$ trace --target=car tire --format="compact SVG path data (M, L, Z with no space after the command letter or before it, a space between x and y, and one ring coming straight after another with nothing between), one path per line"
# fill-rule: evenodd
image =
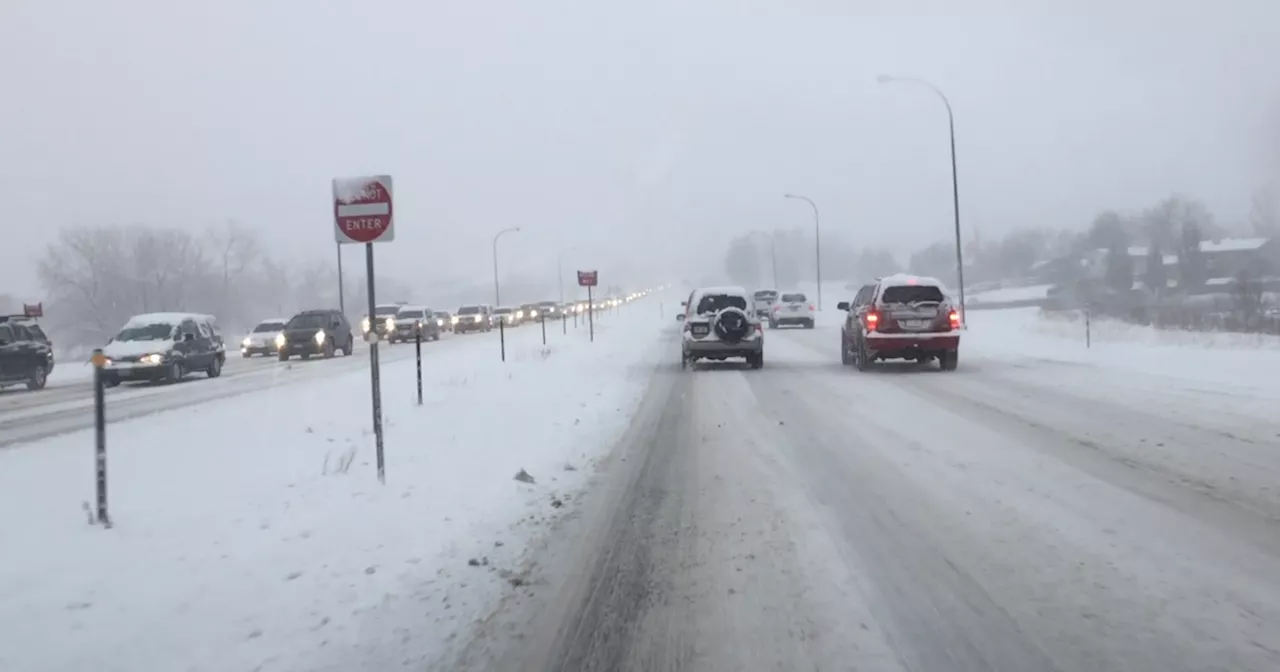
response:
M28 391L37 391L43 389L47 383L47 370L43 364L37 364L30 374L26 384Z
M841 364L844 366L848 366L852 364L853 360L847 344L842 337L840 342L841 358Z
M104 387L108 388L112 388L117 387L121 383L120 379L114 376L104 376L103 381Z
M955 371L958 366L958 351L949 351L939 355L938 360L942 371Z
M814 329L815 327L815 321L813 320L809 320L806 324L805 328L810 329Z
M750 368L755 370L762 369L764 365L763 352L751 355L748 359L748 361Z
M279 362L285 362L289 360L289 355L283 352L279 352L277 356Z
M324 359L332 359L335 355L335 348L332 342L327 340L324 346L323 355Z
M181 364L177 362L174 362L169 365L165 375L165 381L169 384L176 384L182 380L184 373L182 369Z
M245 359L250 359L252 355L251 354L247 352L243 352L242 354L242 358Z
M215 357L206 370L206 374L208 378L216 378L220 376L222 368L222 359L219 357Z
M867 352L864 344L859 343L855 349L853 358L855 367L858 371L863 372L867 371L870 367L869 355Z
M681 369L684 370L688 368L691 361L689 357L683 353L682 354L680 360Z

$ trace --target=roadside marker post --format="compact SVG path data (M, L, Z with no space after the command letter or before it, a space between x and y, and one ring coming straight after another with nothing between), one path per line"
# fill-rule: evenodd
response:
M420 407L423 403L422 368L422 355L421 346L422 342L421 333L422 327L420 323L415 330L415 341L416 373L417 403Z
M545 310L539 313L541 328L542 343L545 347L546 343L546 335L545 314Z
M500 345L501 361L505 363L505 331L504 327L505 321L500 319L498 322L499 323Z
M385 467L377 329L373 321L376 316L375 273L373 243L378 242L390 242L394 241L393 194L392 179L388 174L350 178L337 178L332 181L334 212L334 233L337 244L364 244L366 251L368 312L371 327L367 336L370 349L372 415L376 452L377 474L379 482L385 484Z
M107 498L106 444L105 391L105 374L106 358L102 349L94 349L91 361L94 367L95 436L95 470L96 492L96 522L109 530L112 526L108 511Z

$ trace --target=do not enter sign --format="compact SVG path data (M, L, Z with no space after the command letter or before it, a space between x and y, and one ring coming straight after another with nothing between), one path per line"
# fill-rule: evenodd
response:
M392 189L392 180L390 176L381 175L353 178L333 179L333 191L335 214L335 238L338 243L357 243L390 242L394 239Z
M593 287L597 285L597 271L594 270L590 271L577 271L579 286Z

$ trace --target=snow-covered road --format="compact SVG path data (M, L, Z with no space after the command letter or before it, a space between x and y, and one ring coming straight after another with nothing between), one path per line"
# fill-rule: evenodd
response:
M769 331L764 371L724 366L682 373L674 361L659 372L600 486L525 565L538 586L510 594L503 607L482 624L454 668L473 670L904 670L948 672L990 670L1258 671L1280 668L1280 386L1255 373L1232 384L1197 372L1194 351L1160 372L1014 354L1002 347L1012 335L974 330L956 374L891 365L863 375L839 364L834 325L811 331Z

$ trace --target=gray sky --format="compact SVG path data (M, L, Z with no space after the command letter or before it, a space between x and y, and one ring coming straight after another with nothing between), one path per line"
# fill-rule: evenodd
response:
M197 228L230 219L261 228L269 252L281 258L332 257L330 178L383 171L396 177L398 239L379 248L381 267L409 281L435 273L489 278L491 235L505 225L525 227L503 250L514 270L554 272L556 251L577 244L565 266L599 266L606 283L610 263L701 259L721 270L723 233L810 223L808 208L780 196L794 190L818 201L826 230L844 230L901 252L948 235L951 215L945 111L925 89L875 84L879 72L928 78L948 93L956 113L963 219L987 236L1021 225L1084 226L1100 208L1138 209L1176 190L1205 200L1221 222L1243 221L1250 191L1280 163L1280 2L1273 0L874 1L834 0L742 1L469 0L465 2L297 0L228 0L202 4L165 0L0 0L0 198L7 204L0 229L0 292L36 293L33 259L62 225L141 222Z

